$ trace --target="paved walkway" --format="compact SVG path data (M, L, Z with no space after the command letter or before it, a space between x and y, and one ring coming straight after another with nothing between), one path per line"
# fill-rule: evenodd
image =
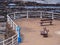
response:
M15 20L16 24L18 24L21 28L21 33L23 36L23 42L19 45L60 45L60 34L57 34L54 32L59 31L60 31L60 21L54 20L53 25L48 26L50 25L46 26L47 28L48 30L49 28L49 37L47 38L42 38L44 37L40 35L40 32L44 26L40 26L40 19L35 19L31 18L33 19L19 19Z

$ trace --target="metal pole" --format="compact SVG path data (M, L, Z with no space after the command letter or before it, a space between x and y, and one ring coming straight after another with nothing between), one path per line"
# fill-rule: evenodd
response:
M12 45L14 45L13 41L14 43L13 39L14 39L12 36Z
M9 20L7 15L7 17L7 23Z
M39 13L41 13L40 18L42 18L42 12Z
M52 12L52 19L54 19L54 14Z
M3 45L5 45L4 42L3 40Z
M12 26L12 19L11 21L11 28Z
M14 14L14 20L15 18L15 12Z
M13 30L15 30L15 26L13 22Z
M28 18L28 10L27 12L27 20Z

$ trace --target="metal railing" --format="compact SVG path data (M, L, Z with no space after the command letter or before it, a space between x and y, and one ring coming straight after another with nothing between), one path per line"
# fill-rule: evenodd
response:
M19 11L21 12L16 12L12 13L14 14L14 19L17 19L18 16L18 18L22 17L31 18L31 16L34 17L34 16L37 17L38 16L40 18L48 17L54 19L60 19L60 13L53 12L47 11Z
M17 45L17 34L15 34L15 35L7 39L2 41L1 43L0 41L0 45Z
M17 35L16 30L17 24L15 24L15 22L11 19L9 15L7 15L7 20L8 24L12 27L13 31L15 31L15 34L11 37L0 42L0 45L18 45L17 39Z
M14 12L14 19L16 19L16 17L19 17L19 15L18 14L20 14L20 17L24 17L25 16L26 18L31 18L31 15L33 17L34 16L37 17L38 16L39 18L43 18L43 16L47 15L47 16L51 16L52 19L53 19L53 12L49 12L49 11L20 11L20 12ZM17 15L16 15L17 14Z
M7 21L9 25L10 23L10 26L14 29L12 30L16 30L17 25L18 26L10 17L10 16L7 15Z

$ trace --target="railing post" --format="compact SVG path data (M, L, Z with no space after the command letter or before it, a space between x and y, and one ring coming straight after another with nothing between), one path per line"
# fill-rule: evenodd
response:
M52 12L52 19L54 19L54 14Z
M7 14L7 22L9 22L9 19Z
M15 11L14 13L14 20L15 18Z
M41 12L39 12L40 14L41 16Z
M8 22L10 25L10 17L8 15Z
M3 40L3 45L5 45L4 41Z
M12 19L11 21L11 28L12 26Z
M28 18L28 10L27 12L27 20Z
M44 12L39 12L41 13L40 17L42 20L42 13Z
M12 36L12 45L14 45L14 40L13 42L14 38Z
M8 22L10 25L10 19L8 15Z
M15 26L13 22L13 31Z

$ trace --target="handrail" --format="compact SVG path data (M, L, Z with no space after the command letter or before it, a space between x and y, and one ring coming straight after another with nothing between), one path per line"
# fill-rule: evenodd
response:
M7 18L9 18L11 20L9 21L10 25L12 27L11 25L13 24L14 25L17 27L18 25L7 15ZM13 26L13 30L14 30L14 26ZM11 23L13 23L11 24ZM15 30L16 30L16 29Z
M25 12L27 15L24 16L27 16L27 18L29 18L29 12L32 12L33 13L33 12L40 12L40 15L39 16L40 16L40 18L42 18L44 14L45 15L44 13L47 13L46 16L47 14L51 14L52 17L52 19L58 19L58 17L56 17L56 15L60 15L60 13L57 13L57 12L51 12L51 11L21 11L21 12L15 12L15 15L16 13L24 13ZM55 15L55 14L57 14ZM32 15L33 16L33 15Z
M13 40L15 40L15 39L18 40L16 39L17 38L16 27L18 26L10 17L9 15L7 15L7 22L8 22L8 24L10 24L10 25L15 31L16 34L11 37L2 41L0 43L2 43L3 45L6 45L9 44L10 42L13 42L10 44L15 45L13 44L14 42ZM9 39L12 39L11 41L8 42ZM8 43L5 44L6 40ZM14 26L15 26L15 29ZM15 36L16 36L16 37ZM15 38L14 37L15 37Z

